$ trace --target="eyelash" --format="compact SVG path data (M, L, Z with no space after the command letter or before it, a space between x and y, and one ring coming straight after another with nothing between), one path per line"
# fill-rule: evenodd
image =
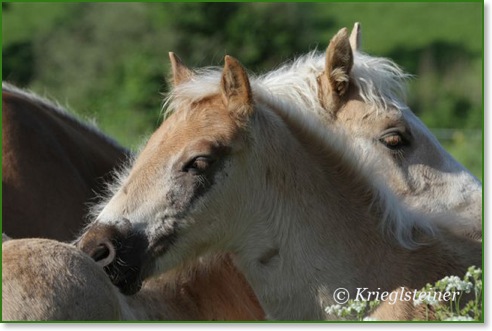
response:
M209 157L203 156L198 156L191 160L183 167L183 171L186 172L191 172L196 174L200 174L206 171L213 162Z
M398 151L409 144L408 140L400 133L398 132L391 132L382 136L379 140L385 147L393 151Z

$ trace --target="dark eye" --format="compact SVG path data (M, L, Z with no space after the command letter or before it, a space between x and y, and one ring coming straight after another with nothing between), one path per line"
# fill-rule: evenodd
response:
M384 134L379 140L380 142L388 148L392 150L398 150L408 145L408 141L401 133L397 132L391 132Z
M195 174L201 174L206 171L213 162L214 161L210 158L205 156L200 156L191 160L183 167L183 171L188 172Z

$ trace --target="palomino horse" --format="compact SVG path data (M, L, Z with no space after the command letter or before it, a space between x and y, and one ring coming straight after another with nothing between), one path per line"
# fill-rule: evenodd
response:
M325 53L312 52L256 80L260 84L289 103L297 103L300 110L314 112L326 127L345 129L359 151L376 155L378 159L378 170L384 173L385 180L393 191L409 206L423 212L442 213L452 213L460 216L460 223L448 225L473 238L481 238L482 226L482 187L480 182L466 169L447 153L428 129L413 113L404 102L406 81L409 77L393 62L387 59L367 55L360 51L361 37L360 24L356 23L349 40L345 28L333 39L343 41L345 48L337 47L346 57L346 75L339 75L340 79L347 79L341 84L342 94L349 93L347 102L338 106L333 95L335 86L330 85L330 75L338 74L328 66L336 48L333 41Z
M3 230L14 238L31 236L65 240L72 239L73 234L80 232L84 222L85 204L92 196L101 195L102 181L109 179L106 175L120 164L128 156L128 152L97 130L72 118L63 110L48 101L4 83L3 88L3 177L4 190L3 219ZM113 319L117 317L108 313L104 308L90 307L89 300L103 304L113 300L115 296L96 300L94 296L99 292L101 297L116 289L106 290L107 276L103 273L105 280L81 259L75 251L60 243L41 241L15 241L11 249L3 249L3 307L8 309L8 316L3 314L4 319L52 320L57 319ZM145 282L144 291L137 297L128 301L142 304L142 309L133 308L131 316L122 318L153 319L254 320L263 319L264 315L250 287L225 254L206 259L211 263L196 262L185 273L171 272L156 279ZM87 266L88 271L79 275L91 279L86 281L71 278L76 272L67 273L74 259ZM88 296L80 296L78 309L74 310L67 292L76 296L81 290L93 293ZM32 295L20 296L23 292L5 292L7 288L16 289L21 287ZM46 266L41 273L36 267L39 263ZM48 253L63 249L65 253ZM46 280L54 281L43 288ZM171 302L157 305L164 300ZM184 312L185 305L191 307Z
M46 100L8 84L2 83L2 178L3 200L2 221L3 231L14 238L31 237L45 237L64 241L73 240L85 223L85 216L88 210L86 203L95 203L94 199L102 194L104 187L103 182L109 180L110 173L129 157L128 151L93 127L79 121L70 115L63 109Z
M29 239L7 240L4 235L2 247L2 317L4 321L74 320L78 321L97 320L176 320L249 319L253 316L262 317L258 304L249 308L254 310L245 313L246 304L252 292L241 290L250 288L236 282L235 269L221 262L217 267L212 265L210 269L196 268L192 271L197 274L181 275L181 286L176 286L173 272L145 282L141 291L133 296L125 296L112 284L100 265L96 264L90 257L71 245L47 239ZM234 292L237 297L229 295Z
M303 112L259 84L251 86L247 73L235 59L226 56L223 72L210 70L192 76L174 64L175 86L167 103L172 113L152 136L110 199L77 244L104 265L114 284L126 293L136 293L146 277L164 272L209 252L232 252L237 265L247 278L269 318L285 320L334 318L323 309L334 303L333 295L338 288L345 288L353 297L359 287L372 291L391 291L401 288L418 289L449 274L463 275L469 265L481 265L481 244L442 229L424 217L406 209L372 171L367 156L361 159L343 134L328 129L310 112ZM349 79L348 37L343 33L332 41L328 63L331 73L327 82L333 89L331 94L333 107L347 107L356 97Z

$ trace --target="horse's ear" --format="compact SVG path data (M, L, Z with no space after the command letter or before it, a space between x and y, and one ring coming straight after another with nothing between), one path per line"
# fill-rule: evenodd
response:
M361 24L358 22L356 22L352 30L349 40L350 40L350 44L353 52L358 51L360 51L361 47Z
M248 76L245 70L238 60L230 56L226 55L225 58L225 63L221 79L221 91L224 102L229 110L235 113L239 119L247 119L253 112L253 100L252 93Z
M187 67L185 66L181 60L175 53L171 52L169 52L169 56L171 63L173 79L173 85L176 86L189 80L190 80L193 74L191 70Z
M325 73L327 76L331 91L341 97L348 91L350 80L350 74L353 64L353 55L351 46L348 35L347 28L342 28L331 40L326 52Z
M327 118L335 118L337 113L340 109L345 96L350 86L350 74L353 64L353 53L347 30L346 28L343 28L333 37L328 46L326 53L325 66L325 70L318 78L318 83L320 91L319 96L320 103L326 111Z

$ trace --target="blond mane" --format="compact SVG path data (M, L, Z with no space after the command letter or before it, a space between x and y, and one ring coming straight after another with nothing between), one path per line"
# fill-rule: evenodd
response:
M325 112L318 99L319 87L317 80L318 76L324 71L325 63L325 53L314 50L302 56L281 66L277 69L260 76L250 75L252 87L259 86L263 89L267 90L278 97L296 103L304 111L314 112L318 114ZM395 63L387 58L371 56L357 50L354 54L354 64L350 76L357 85L360 97L375 110L384 111L392 107L401 110L409 108L406 104L407 92L407 81L414 76L405 72ZM192 81L200 80L200 84L182 84L170 92L164 102L163 109L166 114L172 109L180 108L175 104L170 106L170 101L182 94L187 96L191 102L197 101L193 97L200 98L207 95L212 95L219 92L217 81L220 77L223 68L217 67L210 67L195 71L195 75Z
M405 103L407 82L412 76L406 73L394 62L386 58L371 56L357 50L354 54L354 63L351 73L351 77L358 87L360 97L376 111L384 111L392 107L402 110L408 108ZM259 77L258 81L273 93L298 104L304 110L320 114L326 112L322 107L318 98L320 92L317 78L325 69L326 54L315 50L283 65L277 69Z

